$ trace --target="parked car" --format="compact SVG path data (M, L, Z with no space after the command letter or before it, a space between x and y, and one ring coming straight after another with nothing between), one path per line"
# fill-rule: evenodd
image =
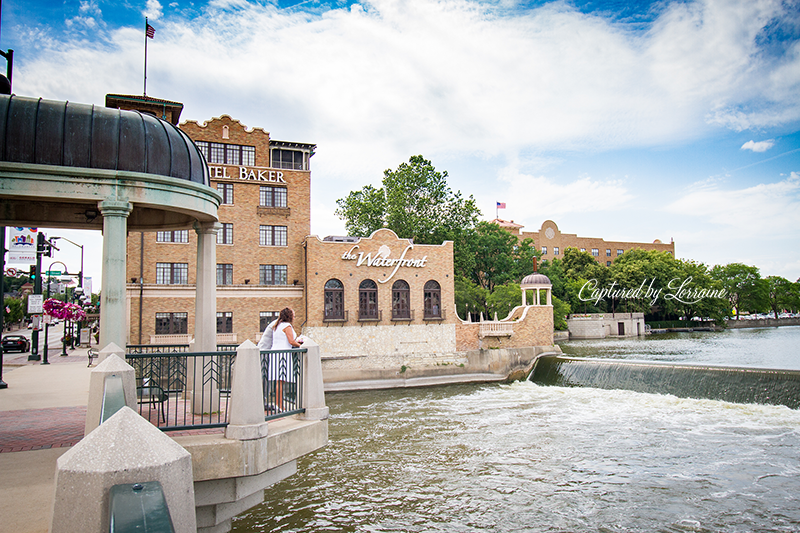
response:
M22 352L26 352L30 350L30 340L22 335L8 335L2 338L2 345L4 352L17 351Z

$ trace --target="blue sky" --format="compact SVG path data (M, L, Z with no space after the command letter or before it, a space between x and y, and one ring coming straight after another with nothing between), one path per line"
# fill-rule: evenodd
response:
M500 216L536 231L550 218L566 233L624 241L675 240L676 256L712 265L739 262L760 267L762 276L779 275L794 281L800 277L800 8L799 0L717 0L648 2L586 1L376 0L372 2L141 1L3 0L0 49L15 49L14 93L102 105L106 93L142 93L145 15L157 31L148 45L147 95L184 102L183 120L207 120L227 113L249 127L264 127L274 139L318 144L312 163L312 233L343 234L343 223L334 216L335 200L369 183L379 185L384 171L420 153L449 174L451 188L475 197L486 219L495 218L495 202L507 203ZM79 237L95 244L98 235Z

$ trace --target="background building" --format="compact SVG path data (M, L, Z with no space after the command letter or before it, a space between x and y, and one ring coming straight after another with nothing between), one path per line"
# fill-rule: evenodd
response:
M179 127L193 140L208 161L211 184L222 198L218 214L220 223L216 239L217 343L240 343L247 339L257 341L265 326L285 307L292 307L296 313L296 330L305 320L304 290L305 268L303 240L310 232L310 158L314 155L315 144L275 141L261 128L250 129L227 115L203 123L187 121ZM193 331L195 268L194 243L198 237L194 230L183 228L155 232L130 234L127 243L129 284L127 294L131 344L170 343L188 343L188 332Z
M635 249L665 251L675 256L674 241L664 245L658 238L651 243L644 243L613 241L606 241L602 238L580 237L575 234L562 233L553 220L545 220L539 232L522 232L523 225L499 219L491 220L520 239L532 238L536 246L542 253L542 259L550 260L562 257L567 247L573 247L590 253L600 263L610 267L615 258L630 250Z

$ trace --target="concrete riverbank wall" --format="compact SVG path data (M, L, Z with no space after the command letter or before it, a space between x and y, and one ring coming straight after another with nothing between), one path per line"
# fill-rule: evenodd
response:
M450 383L498 381L513 379L530 368L534 359L540 354L561 351L553 342L553 306L531 306L523 305L513 309L506 318L500 320L460 321L454 324L395 325L391 326L373 325L350 327L305 327L302 332L319 343L322 351L322 370L326 391L408 387Z
M726 326L733 329L746 328L772 327L787 326L800 326L800 318L769 318L765 319L744 319L726 320Z

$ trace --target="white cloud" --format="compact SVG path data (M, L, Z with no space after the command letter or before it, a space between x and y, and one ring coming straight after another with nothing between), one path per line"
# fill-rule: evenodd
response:
M187 21L164 18L148 58L148 93L183 101L194 119L229 112L254 125L293 124L279 132L279 137L312 138L320 144L346 139L349 149L338 150L329 162L338 169L347 166L356 152L405 161L410 153L513 152L532 146L536 150L599 150L666 143L699 136L714 123L733 127L762 122L764 113L795 115L797 91L784 90L772 104L747 114L741 107L779 84L797 85L796 79L785 73L769 82L774 69L800 68L800 57L788 55L779 66L758 58L755 37L778 11L780 3L769 1L696 2L671 4L647 34L636 34L601 17L583 14L559 2L521 13L499 9L493 4L463 0L413 1L375 0L362 6L327 11L319 15L240 1L213 3L203 17ZM137 91L141 65L140 38L126 29L115 32L106 46L87 50L83 43L61 43L60 49L21 64L18 88L37 95L55 87L63 94L66 78L83 100L101 101L106 92ZM161 3L149 0L145 11L153 18L161 16ZM76 88L74 70L85 72Z
M156 20L160 18L163 14L162 7L161 3L157 0L147 0L145 8L143 12L144 16L152 20Z
M722 190L715 186L704 185L696 190L690 190L686 195L667 206L666 210L678 216L694 218L697 229L719 229L726 233L734 232L737 240L752 239L766 240L797 237L797 229L800 225L800 175L793 171L787 179L774 183L763 183L737 190Z
M512 170L504 170L500 180L508 183L508 193L518 200L508 207L513 209L515 220L543 220L570 214L590 212L597 213L617 210L622 208L635 197L620 180L598 181L588 176L583 176L571 182L561 183L547 177L526 175ZM481 203L487 205L496 199L498 191L490 191L488 200ZM493 210L485 215L494 215Z
M768 150L773 147L775 143L774 140L761 141L757 142L751 140L742 145L741 150L751 150L754 152L764 152Z

